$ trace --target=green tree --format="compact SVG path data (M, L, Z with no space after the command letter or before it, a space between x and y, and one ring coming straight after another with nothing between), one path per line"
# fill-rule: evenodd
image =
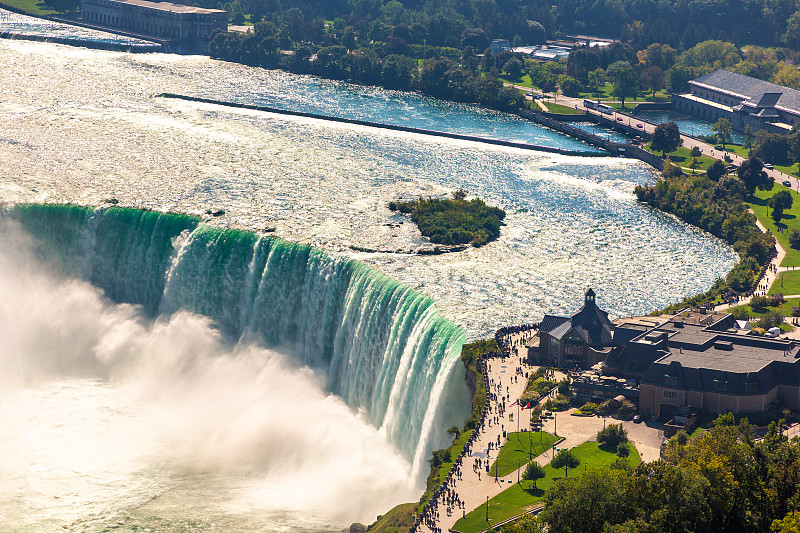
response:
M739 178L742 182L749 195L753 195L756 189L766 190L771 182L770 181L767 174L763 169L763 161L757 157L751 157L742 163L737 172Z
M616 448L621 443L628 443L628 438L627 431L623 428L622 424L609 424L602 430L597 433L596 438L599 443L605 447L612 448Z
M590 90L594 93L598 93L599 89L605 85L605 72L602 68L598 68L588 73L588 86Z
M662 69L655 64L644 69L641 73L639 79L642 86L651 90L654 98L656 92L664 88L666 84L666 80Z
M696 158L700 157L701 155L701 149L697 146L693 146L691 149L690 153L691 157Z
M680 136L680 132L676 123L671 121L657 125L654 131L651 143L651 150L662 152L662 156L677 149L682 144L682 140Z
M698 158L694 157L693 157L690 163L690 167L694 174L694 170L698 168L701 164Z
M537 489L536 482L537 480L545 477L545 473L543 468L534 461L527 465L524 471L522 476L524 480L532 481L534 489Z
M610 65L606 71L606 76L613 84L613 96L618 97L625 108L625 99L630 96L635 96L637 87L638 79L636 72L632 67L628 61L616 61Z
M447 429L447 434L454 440L460 435L460 431L458 427L454 425Z
M707 167L706 172L707 176L713 181L718 181L726 172L726 167L724 163L720 160L715 160Z
M744 136L744 141L743 148L749 152L752 150L753 144L752 145L753 139L753 132L751 126L748 124L745 129Z
M731 137L732 127L729 121L725 118L721 118L711 126L711 130L715 135L719 143L723 145L723 149L726 144L730 144L732 141Z
M793 229L790 234L789 238L790 242L790 247L794 249L800 250L800 233L797 229Z
M559 451L551 461L551 466L556 469L565 468L565 477L568 477L568 469L575 468L580 465L580 461L572 450L566 449Z

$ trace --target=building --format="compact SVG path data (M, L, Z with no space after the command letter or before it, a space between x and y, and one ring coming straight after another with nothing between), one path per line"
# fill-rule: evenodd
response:
M491 41L490 46L490 50L492 54L496 55L502 52L507 51L512 51L512 47L508 40L504 39L496 39Z
M800 123L800 91L724 70L718 70L688 82L691 90L689 94L673 95L673 109L712 122L722 118L728 119L735 130L744 131L748 125L755 131L763 129L772 132L785 134L796 124Z
M596 305L594 291L586 292L584 306L571 317L546 315L540 325L539 359L541 363L561 367L591 369L578 374L571 384L577 395L591 401L600 401L622 395L638 404L639 413L668 420L680 412L735 413L761 412L775 406L800 412L800 343L790 340L753 336L750 329L742 328L731 314L704 310L686 309L674 315L621 319L610 323L607 313Z
M605 359L612 344L612 324L608 317L608 313L597 306L594 291L590 288L585 294L584 304L578 312L570 316L545 315L540 325L539 359L542 363L563 368L581 367L586 368Z
M566 60L569 55L569 49L564 47L549 45L540 45L517 47L513 49L514 53L522 54L541 62L552 61L558 61L560 58Z
M82 18L86 22L104 26L114 27L142 34L147 34L166 39L188 40L195 39L208 40L216 30L227 30L227 11L201 8L177 3L142 0L82 0L81 5Z

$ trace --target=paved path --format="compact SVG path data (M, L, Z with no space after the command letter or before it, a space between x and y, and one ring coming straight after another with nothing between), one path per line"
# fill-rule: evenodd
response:
M525 411L520 412L516 406L509 408L507 413L500 414L499 406L501 402L491 402L490 418L498 416L499 424L485 427L461 466L461 479L456 479L452 487L463 504L449 509L441 498L437 504L438 515L437 526L443 533L453 527L456 521L467 513L486 503L487 497L492 498L519 480L526 465L497 480L486 472L485 462L488 458L490 466L497 457L499 446L488 451L489 442L504 444L508 440L502 437L502 431L517 431L529 424L529 417ZM524 392L526 383L524 372L533 372L538 367L525 365L522 361L526 355L526 345L535 332L511 336L512 356L504 360L494 359L489 360L489 377L491 390L499 395L508 394L505 405L510 405ZM592 439L605 423L620 423L615 420L596 417L570 417L571 410L546 418L543 429L551 433L558 428L558 435L565 438L558 448L571 448ZM622 422L645 462L658 459L663 435L658 428L630 422ZM544 467L551 459L551 449L533 459ZM483 467L477 471L472 468L476 458L484 461ZM422 524L418 531L428 533L433 530ZM560 372L555 372L557 382L567 376ZM514 383L513 379L517 368L523 372ZM545 396L539 403L544 404L549 397Z

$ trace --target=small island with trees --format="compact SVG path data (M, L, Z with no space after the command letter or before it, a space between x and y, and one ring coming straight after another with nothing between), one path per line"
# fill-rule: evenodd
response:
M488 206L483 200L476 198L466 200L467 192L460 188L452 194L453 199L427 198L420 197L418 200L390 202L388 206L390 210L409 215L422 234L435 244L451 245L455 246L468 244L478 247L498 238L506 213L501 208Z

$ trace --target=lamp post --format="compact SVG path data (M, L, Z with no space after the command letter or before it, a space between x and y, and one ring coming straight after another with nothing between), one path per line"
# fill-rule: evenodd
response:
M522 461L518 460L518 485L520 482L520 476L521 462Z
M488 524L489 520L489 496L487 496L486 499L486 521Z

